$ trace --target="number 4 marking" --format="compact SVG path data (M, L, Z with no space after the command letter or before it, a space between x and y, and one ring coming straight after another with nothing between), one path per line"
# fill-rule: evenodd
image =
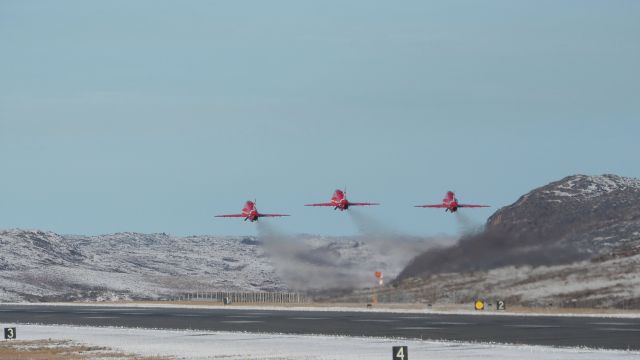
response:
M392 354L393 360L408 360L408 347L406 346L393 346L392 349Z

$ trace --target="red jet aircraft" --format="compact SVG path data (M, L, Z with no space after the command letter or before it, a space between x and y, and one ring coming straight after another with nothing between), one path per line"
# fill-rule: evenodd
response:
M241 214L217 215L214 217L244 218L244 221L248 220L252 222L256 221L262 217L274 217L291 216L286 214L267 214L259 213L255 205L255 201L246 201L244 208L242 210Z
M351 206L362 206L379 205L379 203L355 202L351 202L347 200L346 195L346 190L340 190L336 190L331 198L331 202L327 203L323 203L307 204L304 206L330 206L334 207L334 210L340 209L342 211L347 210Z
M491 207L487 205L460 204L455 196L454 192L448 190L446 197L443 199L441 204L425 205L418 205L414 207L433 208L444 208L452 213L456 212L460 208L470 208Z

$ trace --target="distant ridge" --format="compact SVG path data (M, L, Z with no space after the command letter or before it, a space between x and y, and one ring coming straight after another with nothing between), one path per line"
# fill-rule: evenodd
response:
M170 298L179 293L201 291L245 291L249 292L301 290L335 288L349 288L372 281L373 270L382 270L390 276L394 276L402 269L410 255L432 246L429 239L395 238L391 243L356 237L323 237L308 235L295 236L277 235L270 238L209 236L205 235L181 237L163 233L149 234L126 232L95 236L61 235L48 231L12 229L0 231L0 301L59 301L151 299Z
M119 233L95 236L61 235L48 231L11 229L0 231L0 301L47 301L149 299L167 298L173 294L200 289L236 291L278 291L286 288L275 274L272 265L262 257L258 247L240 243L243 238L202 236L180 237L164 234Z

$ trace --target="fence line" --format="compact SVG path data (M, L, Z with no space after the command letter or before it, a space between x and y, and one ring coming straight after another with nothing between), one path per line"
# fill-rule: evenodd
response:
M306 303L310 300L305 296L299 293L281 292L228 292L220 291L214 292L198 291L179 294L173 297L173 301L207 301L222 302L225 297L232 303Z

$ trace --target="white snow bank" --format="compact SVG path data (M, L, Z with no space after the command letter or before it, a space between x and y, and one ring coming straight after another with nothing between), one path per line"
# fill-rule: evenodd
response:
M352 337L239 333L184 330L161 330L106 327L89 327L42 325L17 325L17 338L27 340L50 339L70 340L91 345L104 346L126 352L149 356L158 355L171 356L180 359L292 359L324 360L333 359L391 359L391 346L404 345L409 346L409 354L411 359L445 359L478 358L531 360L554 359L574 360L597 359L605 360L614 359L638 359L640 352L615 350L598 350L575 348L556 348L540 346L503 345L440 341L400 340L392 339Z

